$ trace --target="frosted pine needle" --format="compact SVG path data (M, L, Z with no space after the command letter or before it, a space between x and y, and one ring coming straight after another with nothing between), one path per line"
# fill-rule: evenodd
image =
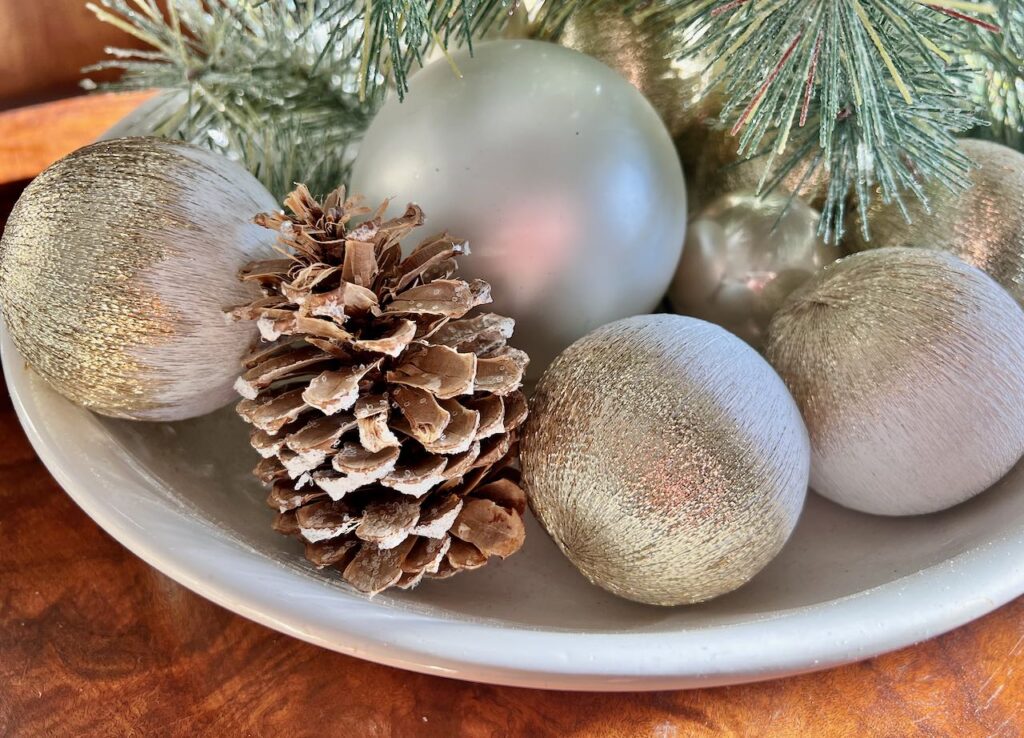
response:
M970 163L956 148L954 135L976 123L957 85L972 75L948 49L962 47L970 31L978 27L991 34L996 10L990 3L949 0L748 0L670 0L653 13L671 23L686 39L682 54L708 53L723 65L720 80L728 99L721 118L735 136L741 154L768 156L770 162L762 189L767 190L807 157L830 170L831 184L821 223L827 236L841 236L843 211L849 190L856 189L858 206L865 208L877 185L883 199L900 201L908 192L923 198L922 181L933 178L954 189L965 186ZM787 147L797 154L782 156Z

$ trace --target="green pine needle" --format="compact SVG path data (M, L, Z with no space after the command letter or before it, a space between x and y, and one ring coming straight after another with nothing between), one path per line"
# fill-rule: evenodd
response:
M237 158L279 198L291 190L295 181L306 181L314 191L327 192L344 179L354 154L353 147L368 124L380 96L361 101L356 91L361 3L317 0L284 2L234 2L230 0L172 0L166 18L154 0L103 0L102 5L88 5L100 19L113 24L152 47L146 51L107 49L113 58L86 69L121 69L121 80L104 88L122 90L156 88L181 91L178 105L161 106L162 118L148 121L143 131L187 140Z
M975 72L966 82L963 88L977 106L977 114L987 124L972 131L972 135L992 139L1024 152L1024 0L997 0L999 24L1003 33L995 34L979 30L971 34L962 52L963 60Z
M313 192L326 193L346 180L358 141L390 88L402 96L407 91L410 73L436 48L472 47L473 42L504 26L516 11L519 0L169 0L165 14L155 0L104 0L86 5L100 18L145 43L150 50L107 49L110 58L85 70L121 70L121 78L103 89L124 90L157 88L180 93L161 109L161 118L144 122L138 131L189 140L240 160L276 195L283 198L297 180L307 183ZM574 9L592 0L545 0L534 7L533 30L537 37L552 38ZM97 87L87 79L84 86Z
M737 137L742 155L766 154L771 159L763 191L802 163L797 155L782 156L788 147L829 168L831 184L822 219L822 233L831 238L841 237L847 197L855 189L857 205L865 210L877 186L883 200L901 202L908 192L923 199L922 182L932 178L953 189L966 186L970 163L958 152L953 135L975 123L956 81L971 74L942 49L962 45L972 20L995 13L988 3L936 0L927 6L916 0L668 0L657 12L688 38L682 55L703 55L716 59L724 68L720 81L728 99L721 119Z

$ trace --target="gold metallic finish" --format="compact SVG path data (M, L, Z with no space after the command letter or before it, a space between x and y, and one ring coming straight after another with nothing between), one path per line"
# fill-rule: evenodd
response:
M251 223L252 216L277 204L252 176L227 159L185 144L155 139L135 138L106 141L80 149L51 166L28 186L14 208L0 245L0 298L6 325L23 358L48 382L72 401L108 416L167 421L202 414L230 401L240 357L255 337L252 325L227 322L222 309L251 300L253 294L237 280L238 268L256 256L268 253L275 236Z
M635 20L609 4L599 4L579 10L569 17L559 39L560 44L593 57L620 73L644 95L663 119L674 138L696 124L718 115L721 108L721 97L713 92L707 96L702 95L713 79L713 71L705 59L697 57L679 61L673 59L674 40L664 28L653 23Z
M705 126L698 130L693 130L687 139L676 138L687 173L691 193L690 211L695 212L721 196L738 191L757 191L770 160L767 154L744 160L738 153L739 139L730 135L727 130ZM813 207L821 207L826 199L830 178L825 166L812 167L813 162L808 160L795 167L772 192L788 195L794 193ZM775 156L772 166L774 172L794 153L787 150L784 154ZM771 183L770 175L764 183L765 187Z
M766 356L786 382L801 409L810 434L812 450L811 487L819 493L850 508L875 514L906 515L934 512L962 502L995 484L1018 460L1024 451L1024 310L988 276L947 253L925 249L887 248L856 254L836 263L791 296L772 321Z
M904 198L912 223L907 223L896 204L884 204L877 192L872 198L867 215L871 238L867 242L862 233L862 220L857 208L851 208L844 245L848 251L854 252L872 248L909 246L941 249L952 253L985 272L1003 286L1020 302L1024 303L1024 154L997 143L967 139L960 142L963 152L979 166L971 173L972 185L965 193L953 194L935 182L926 186L931 212L927 211L917 198L910 196Z
M717 197L740 190L756 190L767 165L767 156L745 161L738 154L739 140L717 123L725 101L721 86L714 84L719 71L714 59L699 53L680 60L674 59L677 43L669 31L651 19L636 21L611 4L598 4L579 10L569 18L559 40L562 45L594 57L618 72L644 95L663 119L676 144L686 174L690 211L694 212ZM823 165L809 173L810 165L804 164L796 167L783 181L778 191L795 192L809 203L818 207L826 198L829 178ZM776 157L775 165L785 161L784 157Z
M794 528L805 498L809 465L809 441L795 404L773 369L751 348L718 326L682 316L648 315L607 324L576 342L551 365L538 385L523 438L521 458L526 488L534 513L565 554L589 580L620 596L648 604L669 605L699 602L733 590L751 578L777 554Z
M667 297L676 312L717 323L759 349L764 345L770 320L787 296L796 288L843 254L838 247L824 242L818 235L819 213L797 199L776 192L760 198L749 191L726 195L714 201L691 220L682 257Z

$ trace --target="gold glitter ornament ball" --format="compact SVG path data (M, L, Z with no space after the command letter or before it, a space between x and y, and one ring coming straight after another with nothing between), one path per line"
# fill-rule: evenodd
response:
M779 552L795 526L806 495L810 460L808 437L796 406L779 377L756 351L722 328L696 319L671 315L647 315L611 323L578 340L552 364L539 383L521 445L524 480L533 511L563 552L589 580L620 596L647 604L670 605L700 602L731 591L749 580Z
M857 208L851 208L844 245L851 252L882 247L906 246L941 249L952 253L988 274L1010 292L1020 303L1024 302L1024 155L999 143L966 139L959 142L961 150L979 167L971 172L972 185L962 194L952 193L937 183L926 184L931 212L927 211L916 197L908 196L904 198L912 223L907 223L896 203L885 204L878 195L873 197L867 215L871 239L866 241L862 232L863 222Z
M176 420L205 414L233 400L240 359L256 338L254 325L227 321L223 310L253 300L252 288L238 281L238 269L251 260L272 255L274 233L252 224L253 215L278 208L275 200L252 175L226 158L183 143L153 138L126 138L100 142L78 150L49 167L28 186L16 204L0 244L0 298L6 326L20 352L39 375L70 400L104 415L143 420Z
M558 39L561 45L596 58L619 73L643 94L663 119L671 135L677 137L696 125L718 115L723 105L717 89L704 93L714 78L713 64L701 56L680 61L674 59L674 49L678 46L670 31L651 17L640 20L633 17L611 3L584 4L569 17Z
M1024 313L1005 290L983 273L947 253L925 249L885 248L854 255L835 263L789 298L772 321L766 355L786 382L801 409L810 434L812 450L811 487L825 497L855 510L882 515L913 515L943 510L978 494L998 481L1024 454Z

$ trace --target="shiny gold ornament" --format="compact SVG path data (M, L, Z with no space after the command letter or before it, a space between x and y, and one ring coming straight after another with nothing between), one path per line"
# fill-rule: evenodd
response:
M818 235L819 213L798 199L776 193L759 198L751 192L741 192L720 197L695 216L689 226L684 252L668 295L669 301L676 312L716 323L759 349L764 345L770 320L790 292L842 255L838 247L824 242Z
M885 248L850 256L833 265L790 297L771 323L767 357L783 377L800 406L810 434L812 450L811 487L821 494L852 509L883 515L914 515L945 509L984 491L1003 476L1024 452L1024 311L1003 289L982 272L947 253L925 249Z
M988 274L1005 288L1020 302L1024 303L1024 154L997 143L966 139L960 142L963 152L979 166L971 174L972 184L966 192L956 195L936 183L926 184L930 207L929 213L915 196L903 198L912 223L906 221L896 203L884 204L879 196L873 197L867 213L870 241L863 236L863 222L857 208L851 208L844 246L852 252L873 248L907 246L941 249L952 253Z
M521 459L527 494L536 516L566 555L589 580L622 597L650 604L667 605L700 602L735 589L751 578L777 554L794 528L806 494L809 464L809 440L795 404L773 369L749 346L717 326L682 316L649 314L608 324L576 342L553 363L539 383L524 434Z
M253 299L254 287L238 282L238 270L248 261L271 252L274 235L252 223L253 215L276 207L274 199L247 171L225 158L190 145L153 138L128 138L101 142L82 148L49 167L26 188L11 214L0 247L0 297L7 328L23 357L47 382L72 401L105 415L144 420L173 420L204 414L231 401L240 360L256 337L255 326L227 321L223 310Z
M738 154L739 140L722 128L705 125L702 129L690 131L691 140L676 138L688 179L691 213L698 211L717 198L733 192L746 191L757 192L769 162L769 154L764 154L747 160ZM815 167L812 159L807 159L790 171L777 187L771 190L771 194L796 195L813 207L820 208L826 199L830 178L823 163ZM775 157L771 165L775 172L793 153L789 151ZM765 188L771 184L773 174L764 181Z
M673 137L678 136L695 124L702 123L719 113L722 103L720 96L711 91L709 95L703 95L712 79L713 72L707 59L695 58L679 61L672 58L677 47L668 29L648 20L639 20L625 13L613 3L585 5L569 18L559 38L559 44L596 58L621 74L645 96L662 118Z
M769 160L767 156L746 160L738 154L739 140L715 124L725 102L721 87L712 84L718 71L713 57L699 53L681 60L673 58L679 45L670 30L658 24L652 15L642 19L625 13L613 3L585 5L568 19L559 39L562 45L592 56L619 72L645 96L662 118L675 142L686 174L690 212L695 212L717 197L740 190L756 190ZM823 165L813 169L809 162L795 168L774 191L797 194L812 205L819 206L825 201L829 178ZM788 153L775 159L776 165L786 160Z

